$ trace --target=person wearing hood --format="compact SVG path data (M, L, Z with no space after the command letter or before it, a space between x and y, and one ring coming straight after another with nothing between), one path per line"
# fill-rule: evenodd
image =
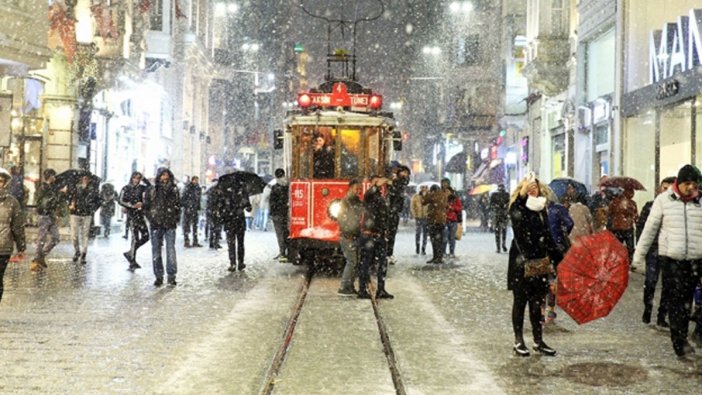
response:
M15 246L19 256L23 256L26 249L23 218L20 205L16 198L10 195L8 191L8 186L12 177L6 170L0 168L0 302L4 291L3 280L4 276L9 260Z
M539 182L532 172L526 178L521 181L510 198L509 213L514 233L514 237L509 250L508 271L508 289L513 291L512 321L515 340L513 350L519 356L530 356L523 337L524 308L529 307L529 316L532 328L533 339L535 344L534 351L547 356L554 356L557 352L544 342L542 326L543 316L542 307L549 288L549 280L547 275L525 276L525 261L530 260L549 258L552 262L560 262L563 257L552 238L549 226L547 202L546 196L549 190L547 186Z
M147 192L144 206L151 226L152 259L155 278L154 287L162 286L164 273L162 254L162 249L165 239L166 255L166 273L168 277L168 285L176 286L177 264L175 247L176 229L181 215L181 201L179 192L174 179L173 173L167 168L162 168L157 172L155 183Z
M73 262L87 263L86 258L90 235L90 231L93 223L93 216L100 206L100 198L98 188L91 175L86 174L82 176L71 197L69 205L71 234L74 250Z
M658 239L658 254L659 264L662 271L662 291L667 301L671 340L675 354L681 358L694 353L694 349L688 341L688 330L691 306L695 287L700 280L702 265L702 206L700 202L699 185L702 177L695 167L688 164L679 169L676 182L667 190L659 194L654 201L634 253L634 265L641 267L655 240Z
M202 188L199 184L199 176L193 176L184 188L181 204L183 209L183 225L184 245L186 248L193 247L203 247L198 241L198 233L199 213L201 209ZM193 240L191 245L189 235L192 230Z
M122 188L118 199L120 205L126 209L127 216L126 227L132 230L132 239L129 251L123 253L123 255L129 263L129 270L132 271L142 267L136 262L136 253L139 248L149 241L149 231L144 214L144 201L146 192L151 183L139 172L133 172L129 183Z
M285 176L285 171L281 168L275 169L275 184L265 187L270 190L269 202L270 210L270 215L273 222L279 249L279 254L272 259L279 259L285 262L288 258L287 246L289 234L288 222L289 202L289 187L288 182Z

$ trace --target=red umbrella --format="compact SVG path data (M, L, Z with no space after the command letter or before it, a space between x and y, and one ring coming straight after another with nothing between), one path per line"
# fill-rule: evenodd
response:
M621 242L609 231L605 231L581 237L573 244L564 258L558 266L558 280L557 299L558 305L572 317L579 325L608 315L616 304L628 285L629 271L628 252Z
M625 176L613 176L609 177L600 184L600 186L608 187L621 188L627 190L639 190L646 191L645 187L637 180L633 178Z

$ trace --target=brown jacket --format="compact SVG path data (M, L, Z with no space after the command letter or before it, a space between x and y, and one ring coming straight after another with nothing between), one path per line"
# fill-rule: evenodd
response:
M427 207L422 201L422 196L418 193L412 197L410 206L412 217L416 219L425 219L427 216Z
M611 226L612 230L633 230L637 219L638 219L638 209L636 204L633 200L629 199L624 196L618 196L609 204L609 215L611 219Z
M422 201L427 207L427 223L430 225L442 225L446 224L446 214L448 206L448 197L450 193L448 191L438 190L439 191L430 192L423 197Z

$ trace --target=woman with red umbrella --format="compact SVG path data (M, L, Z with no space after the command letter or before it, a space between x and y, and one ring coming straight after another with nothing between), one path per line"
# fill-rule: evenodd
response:
M508 280L508 289L513 291L512 323L515 337L514 352L520 356L529 356L529 351L524 342L523 333L524 312L528 303L529 308L529 314L535 346L533 350L544 355L552 356L557 353L543 341L542 324L542 306L549 287L548 274L525 277L525 260L531 260L549 257L554 262L559 262L563 257L553 241L549 228L546 193L548 187L537 180L532 172L517 187L510 199L509 213L515 235L509 253Z
M695 287L700 278L700 269L702 265L702 207L700 203L699 184L702 177L697 169L691 165L685 165L680 170L672 187L658 195L654 201L635 251L634 263L640 265L645 261L645 256L656 238L658 239L659 260L662 273L663 292L666 296L669 316L671 341L676 355L682 357L695 352L687 339L691 304Z

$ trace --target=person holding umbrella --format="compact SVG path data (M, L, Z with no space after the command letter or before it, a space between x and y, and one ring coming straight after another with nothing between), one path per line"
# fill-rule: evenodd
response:
M513 293L512 321L515 340L513 350L519 356L530 356L523 337L524 311L528 303L533 337L535 344L534 351L547 356L556 356L556 351L544 342L541 322L543 321L542 305L549 288L548 275L527 276L525 265L527 261L548 258L553 262L560 262L563 256L551 237L548 218L546 192L549 188L538 181L532 172L526 178L521 181L510 198L509 213L514 233L514 237L509 251L508 270L508 287Z
M699 281L702 262L702 207L700 203L699 183L702 177L696 167L688 164L679 169L676 182L666 191L659 194L655 199L634 253L634 265L639 265L645 261L646 256L657 237L659 260L662 271L663 294L667 300L672 345L676 355L682 358L695 352L687 340L690 315L690 309L695 287Z
M1 302L4 289L3 282L4 274L8 264L11 255L15 246L18 252L18 256L23 257L25 250L25 238L23 217L20 204L14 197L10 195L7 188L12 177L7 170L0 168L0 300Z

